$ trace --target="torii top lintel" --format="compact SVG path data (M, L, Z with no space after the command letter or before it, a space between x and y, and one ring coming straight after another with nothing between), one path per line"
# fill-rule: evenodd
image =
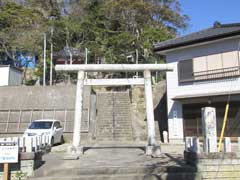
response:
M72 71L78 72L76 71L95 72L133 72L149 70L150 71L171 71L173 70L173 66L169 64L84 64L82 65L56 65L55 68L56 71Z

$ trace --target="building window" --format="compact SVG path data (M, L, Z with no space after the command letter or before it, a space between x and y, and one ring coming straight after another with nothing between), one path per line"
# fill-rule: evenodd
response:
M181 61L178 63L178 67L179 77L180 82L188 81L192 81L193 79L193 63L192 59L190 59L188 60Z
M184 82L195 81L204 80L215 79L232 77L240 75L239 66L239 61L238 54L237 50L232 52L228 52L199 57L194 58L189 60L180 61L178 65L179 77L179 82Z

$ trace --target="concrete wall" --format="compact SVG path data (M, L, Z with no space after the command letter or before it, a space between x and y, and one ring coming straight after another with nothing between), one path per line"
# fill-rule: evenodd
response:
M9 83L8 85L12 86L21 85L22 83L22 72L16 69L12 68L10 68L9 75L9 79L8 83Z
M75 105L75 98L76 86L45 86L47 87L39 86L15 86L11 87L0 87L0 108L1 110L6 109L6 110L11 109L30 109L34 108L35 109L39 108L40 109L63 108L74 109Z
M168 111L168 121L169 137L171 141L183 141L183 128L182 105L180 102L174 101L171 99L180 95L192 95L203 94L224 92L228 93L230 91L240 90L240 78L224 79L193 82L179 84L178 77L178 62L184 60L205 56L227 52L237 51L238 49L240 38L236 39L230 39L216 42L199 46L191 47L173 51L166 54L167 63L171 64L175 67L173 72L167 72L167 89Z
M0 135L12 134L17 133L22 134L32 120L40 119L45 118L54 118L60 120L64 128L64 132L68 133L72 133L73 129L73 124L75 104L76 85L70 85L68 86L48 86L44 87L40 86L24 86L0 87ZM85 87L84 92L83 118L82 131L84 132L88 132L89 113L90 109L89 107L90 99L90 87Z

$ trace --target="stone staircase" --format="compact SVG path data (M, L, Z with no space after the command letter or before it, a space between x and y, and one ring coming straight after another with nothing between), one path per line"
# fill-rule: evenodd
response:
M127 92L105 92L103 93L98 93L97 96L97 114L96 135L96 139L98 142L103 141L101 142L110 141L131 141L133 140L132 129L132 124L130 110L131 107L130 102L129 93Z

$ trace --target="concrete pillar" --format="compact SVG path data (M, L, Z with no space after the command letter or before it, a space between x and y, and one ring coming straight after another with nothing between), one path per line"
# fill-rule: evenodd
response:
M217 148L217 137L216 120L216 112L215 108L209 107L204 107L206 108L202 108L202 124L203 142L203 151L207 153L209 152L209 147L211 147L211 152L215 151Z
M192 147L193 152L198 153L200 153L200 147L199 138L198 137L194 137L193 140L193 149Z
M153 104L152 91L151 74L150 70L145 70L144 73L144 77L145 95L145 102L147 118L148 135L147 142L146 151L146 155L151 155L152 157L156 157L160 156L161 153L160 148L161 147L156 144L155 135L155 128L154 113Z
M25 146L25 137L20 137L19 144L19 146L21 150L21 152L25 152L26 151Z
M152 146L156 145L155 134L155 128L154 115L153 106L152 89L151 76L151 72L149 70L145 70L144 73L144 78L145 94L145 98L146 112L147 118L148 136L148 146Z
M187 151L191 150L191 149L193 145L193 137L190 137L186 136L185 139L185 150Z
M240 137L238 137L238 154L240 154Z
M81 134L81 127L82 111L83 99L83 95L84 77L84 71L79 71L78 74L77 84L76 95L75 110L74 119L74 123L73 140L73 144L72 144L75 149L72 150L75 151L76 151L79 146L80 148Z
M217 141L215 137L211 137L207 138L208 141L206 142L208 142L207 146L207 150L209 151L206 152L211 153L217 152Z
M163 141L164 143L168 143L168 132L167 131L163 131Z
M26 137L25 142L26 149L25 147L26 151L27 152L32 152L33 146L33 141L32 137Z
M230 137L225 137L224 140L224 151L225 153L233 151L231 149L231 141Z

